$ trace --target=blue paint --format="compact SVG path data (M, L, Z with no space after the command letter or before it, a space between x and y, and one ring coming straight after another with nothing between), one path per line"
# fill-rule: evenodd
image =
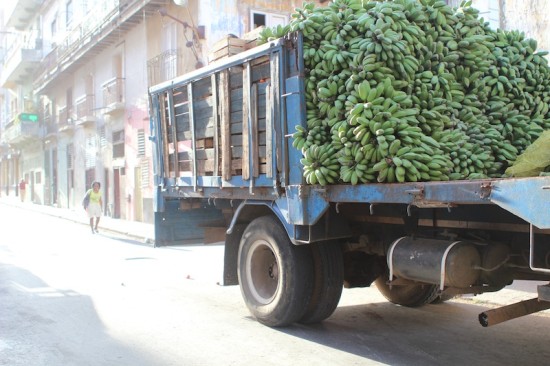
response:
M550 229L550 177L533 177L535 178L509 179L498 180L494 182L492 192L490 197L491 201L508 211L541 229Z

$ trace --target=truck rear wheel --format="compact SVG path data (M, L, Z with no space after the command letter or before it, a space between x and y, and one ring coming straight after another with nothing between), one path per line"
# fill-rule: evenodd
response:
M255 318L261 323L270 326L285 326L300 320L307 308L311 295L313 283L313 268L311 250L306 246L295 246L291 243L286 231L278 220L272 216L263 216L252 221L245 230L240 244L238 260L238 272L241 291L246 305Z
M438 298L439 293L439 289L438 285L428 284L395 285L390 287L387 283L388 276L385 275L378 278L375 282L378 289L387 300L395 304L410 307L419 307L431 303Z
M314 271L314 280L313 293L308 307L300 322L307 324L319 322L327 318L333 313L337 306L340 299L343 287L344 277L344 272L343 255L338 243L332 242L322 242L310 245L313 257Z

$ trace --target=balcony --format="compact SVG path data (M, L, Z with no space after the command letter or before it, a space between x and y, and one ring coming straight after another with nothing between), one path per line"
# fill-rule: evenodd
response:
M38 122L22 121L16 120L9 126L4 130L2 138L4 142L13 146L20 146L36 142L40 139L42 135L40 130L40 126Z
M23 84L26 81L30 82L29 78L33 75L34 71L39 67L42 56L42 40L36 36L36 31L14 35L10 34L6 39L7 46L5 55L2 61L4 66L0 75L0 84L2 87L9 88L19 84Z
M61 43L56 46L40 65L34 85L35 93L40 93L52 86L55 79L61 78L75 69L82 60L97 54L106 48L119 42L122 34L128 31L148 17L157 14L158 9L166 5L166 0L98 0L81 23L77 24Z
M103 111L104 114L112 114L117 112L123 110L125 106L124 101L124 78L116 77L109 80L102 85L103 103L104 108Z
M58 127L53 120L51 115L45 115L43 120L44 124L44 142L47 143L55 143L57 140L58 131Z
M66 106L64 107L59 108L59 117L57 123L58 132L66 134L70 134L74 133L74 122L72 116L72 108Z
M164 52L147 61L148 73L148 85L152 86L171 79L175 78L182 69L181 60L179 49L172 49Z
M76 107L76 124L81 125L92 125L96 120L94 113L94 95L84 95L80 97L75 101Z
M44 0L16 0L12 1L5 1L5 22L6 28L13 27L19 30L25 29L29 24L32 20L37 11L39 10Z

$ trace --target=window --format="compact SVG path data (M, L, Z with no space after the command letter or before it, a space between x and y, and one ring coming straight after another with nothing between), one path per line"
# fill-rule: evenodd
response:
M103 149L107 146L106 134L106 130L105 126L100 126L98 129L99 140L100 148Z
M85 161L85 165L86 169L95 168L96 164L96 136L92 135L86 137Z
M65 20L66 26L68 29L72 21L73 13L73 7L72 0L68 0L66 4L65 10Z
M114 131L112 135L113 139L113 158L121 158L125 156L124 149L124 130L120 130L118 131Z
M66 98L67 114L67 118L70 118L72 115L73 101L72 88L68 88L66 92Z
M145 157L145 132L143 129L139 129L137 132L137 141L138 145L137 147L138 153L138 157Z
M74 188L74 145L72 144L68 144L66 148L67 164L67 185L69 189Z
M67 169L70 170L74 168L74 145L72 144L68 144L67 147Z
M86 192L87 190L96 179L95 178L95 167L88 169L86 169L85 174L85 181L86 183L85 187Z
M258 11L252 10L250 18L251 19L250 30L254 29L261 26L271 27L275 27L278 25L284 25L288 24L288 16L281 14L269 13Z
M51 23L50 28L52 38L54 38L56 35L57 27L57 23L56 18L54 18Z
M150 172L150 168L149 161L146 157L141 160L140 168L141 172L141 188L144 189L148 188L149 186Z
M41 184L41 173L42 172L39 171L35 172L35 184Z
M264 14L257 13L253 13L253 25L252 27L253 29L261 26L265 26L266 24L266 15Z

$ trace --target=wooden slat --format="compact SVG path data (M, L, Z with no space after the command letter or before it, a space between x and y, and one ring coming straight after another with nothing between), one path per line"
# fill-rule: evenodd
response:
M178 149L177 137L176 126L176 120L174 112L174 108L173 97L172 93L169 90L168 95L168 106L167 104L168 111L168 115L171 125L173 140L174 149L173 158L173 165L175 177L179 177L179 168L177 159Z
M230 89L237 89L242 87L243 83L243 76L242 78L244 68L241 66L235 66L230 69L228 76L229 74L229 85Z
M227 181L231 179L231 162L232 158L231 153L231 144L230 119L231 119L230 102L229 71L224 70L220 72L220 107L221 139L222 161L222 179Z
M234 146L230 149L232 150L232 155L234 159L241 158L242 158L242 147L238 146ZM259 159L266 158L267 154L266 153L266 147L264 146L259 146L258 149ZM180 157L181 155L183 153L180 153Z
M277 162L281 161L280 151L278 142L281 138L280 133L280 124L276 117L279 113L280 93L279 77L280 73L280 53L276 52L271 55L270 63L271 65L270 69L271 75L271 86L269 89L271 96L269 99L270 108L266 111L266 132L268 131L272 134L271 138L265 137L270 141L275 140L275 146L268 150L275 151L276 155L272 156L272 160L267 159L267 164L272 167L272 177L276 183L277 167ZM268 127L267 122L267 115L270 115L271 119L271 127Z
M159 94L159 102L161 130L162 135L163 139L162 143L163 147L163 161L165 174L167 174L170 178L170 168L169 145L169 140L168 136L169 132L169 127L167 123L166 114L166 102L165 93Z
M210 148L212 149L197 149L195 155L197 160L214 160L215 152L215 148ZM179 152L178 156L178 160L180 161L191 160L193 159L193 153L189 151L182 151L184 152Z
M212 138L201 138L197 137L196 145L197 149L205 149L214 148L214 139Z
M215 51L209 54L209 61L213 62L242 52L245 50L244 46L238 47L240 46L229 46L217 51Z
M193 91L193 83L189 83L187 88L188 94L188 100L190 101L189 108L189 115L190 127L192 134L192 140L193 162L194 162L193 167L193 186L195 193L197 190L197 170L196 147L195 124L194 114Z
M219 172L219 143L218 139L219 133L219 114L217 110L218 100L217 85L217 75L213 74L211 78L211 86L214 109L213 113L214 117L214 171L218 176Z
M242 124L240 123L231 123L231 133L232 135L241 134L242 132ZM266 131L266 119L264 118L258 118L258 132L262 132Z
M200 79L193 82L193 94L195 99L193 101L195 104L200 100L209 98L212 94L212 86L211 81L206 78L202 79Z
M242 124L243 119L243 115L242 110L238 110L240 111L232 111L230 115L230 123L233 123ZM242 103L241 104L242 106Z
M262 63L257 65L253 66L251 72L252 73L251 78L251 82L253 83L264 80L270 78L270 66L269 61L266 57L266 59L263 59Z
M234 37L226 36L226 37L221 39L214 43L214 45L210 48L215 51L216 51L224 48L230 46L244 47L247 42L248 44L248 40L238 38Z
M239 170L241 170L242 166L242 159L233 159L232 162L232 170L236 176ZM264 163L259 165L260 174L265 174L266 170L266 164Z
M258 98L258 91L257 84L253 84L251 87L250 104L250 117L251 129L250 133L251 137L251 156L252 174L256 179L259 175L259 170L258 166L259 162L259 155L258 148L259 143L258 126L257 106Z
M266 90L266 106L265 125L266 131L265 129L266 137L265 143L266 149L266 158L267 162L266 169L266 174L267 178L273 178L272 159L272 146L273 148L272 139L273 135L272 134L272 113L273 113L271 105L271 84Z
M245 181L250 179L250 118L250 95L251 91L250 82L251 71L250 69L250 65L248 62L244 64L243 75L243 121L242 144L243 148L242 167L242 177Z

